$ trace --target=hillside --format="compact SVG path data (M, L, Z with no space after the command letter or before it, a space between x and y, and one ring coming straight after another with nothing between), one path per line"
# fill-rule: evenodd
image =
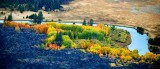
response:
M160 28L157 26L160 26L160 5L160 0L151 0L153 1L147 0L133 0L135 1L129 0L74 0L68 5L61 5L64 7L63 11L51 11L47 12L43 11L44 16L46 20L54 20L61 19L65 21L81 21L85 18L88 20L92 18L93 19L97 22L108 23L119 24L123 25L136 26L140 26L144 28L151 33L153 34L150 34L154 37L155 36L160 36ZM35 13L36 12L27 11L23 13L22 14L16 11L13 12L14 19L22 19L28 15ZM1 14L0 19L3 19L4 17L5 16ZM5 12L9 12L4 10L3 10ZM8 13L4 15L7 15L10 13Z

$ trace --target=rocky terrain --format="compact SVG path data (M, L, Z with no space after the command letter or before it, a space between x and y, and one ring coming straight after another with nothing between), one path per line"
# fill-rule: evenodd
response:
M46 35L44 34L38 34L34 32L36 31L29 29L22 29L18 32L13 28L6 27L2 27L2 24L0 24L0 47L0 56L1 54L0 61L0 67L3 69L24 68L23 69L33 68L44 69L67 69L96 69L108 69L113 68L118 69L139 68L141 69L146 68L144 69L152 68L152 65L144 64L124 64L120 66L116 63L117 61L115 60L120 58L108 58L107 56L101 57L95 54L92 54L88 52L85 53L83 52L79 49L71 49L67 48L63 50L46 50L39 48L39 44L40 46L41 44L46 37Z
M0 42L1 40L0 47L0 56L1 54L0 61L0 67L5 69L20 68L26 69L28 68L49 69L59 68L60 69L77 69L86 68L84 69L93 68L91 69L98 68L100 69L105 68L110 68L109 61L105 59L100 58L98 55L94 55L89 53L84 53L77 49L67 49L59 51L51 50L44 50L40 48L37 48L38 44L41 44L43 39L45 39L46 35L42 34L36 34L33 30L21 29L21 31L17 33L18 32L14 31L14 28L2 28L2 25L0 25L0 38L1 36Z

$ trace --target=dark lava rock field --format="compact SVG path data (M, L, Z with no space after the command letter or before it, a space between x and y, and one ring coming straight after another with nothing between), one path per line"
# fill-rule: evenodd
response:
M20 32L16 32L14 28L8 27L2 27L2 24L0 24L0 68L3 69L108 69L112 68L110 65L110 63L116 63L113 61L110 60L112 59L102 58L98 56L99 55L89 53L85 53L81 51L78 49L69 49L69 48L62 50L46 50L39 48L35 47L39 45L44 41L47 36L48 35L42 34L36 34L34 30L30 29L21 29ZM132 68L136 69L143 68L141 69L148 67L145 65L132 65L128 66L115 67L113 68L120 69L125 69Z
M37 45L42 43L43 41L47 36L48 35L42 34L36 34L34 30L26 29L21 29L20 32L17 32L13 29L15 28L11 28L5 27L7 28L2 28L2 25L0 25L0 68L5 69L26 69L34 68L37 69L105 69L110 68L109 63L109 61L101 58L97 55L95 55L88 53L84 53L77 49L65 49L60 51L50 50L45 50L35 47Z

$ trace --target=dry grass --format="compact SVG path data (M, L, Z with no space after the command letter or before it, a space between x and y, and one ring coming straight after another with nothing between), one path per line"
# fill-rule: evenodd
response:
M127 2L130 0L118 0L121 2L111 2L108 0L75 0L68 5L64 5L66 11L62 12L55 12L51 11L48 15L48 12L43 12L45 19L50 20L55 19L53 20L61 19L65 21L81 21L85 18L88 20L92 18L93 19L97 22L111 23L113 21L114 24L119 24L133 26L140 26L144 28L152 33L152 35L156 36L160 36L160 31L158 26L160 26L160 13L155 13L154 11L148 12L143 12L143 9L141 9L142 7L144 8L149 6L160 5L160 0L146 0L142 1L136 0L131 2ZM16 11L13 12L14 19L22 19L28 15L35 13L33 12L25 12L22 14ZM136 8L132 10L137 11L133 13L131 11L133 7ZM4 16L0 16L0 18L4 18ZM7 13L6 15L8 15Z

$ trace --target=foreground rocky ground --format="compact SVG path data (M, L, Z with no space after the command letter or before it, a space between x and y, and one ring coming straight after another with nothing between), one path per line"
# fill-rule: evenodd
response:
M116 66L114 67L112 68L120 69L136 68L141 69L145 69L150 68L150 65L142 64L137 65L135 64L129 64L129 66L122 66L120 67L113 64L113 65L110 63L114 63L116 62L112 59L111 59L104 57L102 58L95 54L88 53L84 53L78 49L65 49L60 51L50 50L45 50L35 47L40 44L41 44L46 37L46 35L44 34L36 34L33 30L25 29L21 29L20 32L17 32L13 29L15 28L3 28L1 24L0 25L0 68L3 69L11 69L18 68L26 69L30 68L41 69L109 69L113 67L110 66Z

